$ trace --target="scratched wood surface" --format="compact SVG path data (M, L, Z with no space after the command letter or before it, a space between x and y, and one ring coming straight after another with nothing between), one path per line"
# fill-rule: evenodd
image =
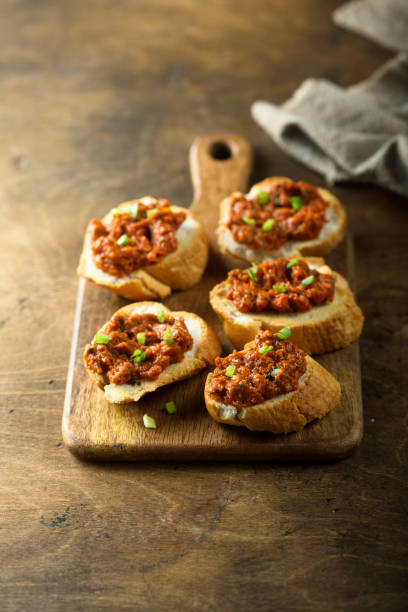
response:
M405 610L407 598L408 437L407 408L408 275L407 200L369 185L339 184L332 189L346 207L354 239L357 299L367 318L360 343L365 436L357 450L344 460L324 463L182 462L99 463L80 461L62 445L61 422L78 282L75 272L87 220L137 193L163 193L172 201L189 206L193 198L186 155L195 136L216 128L244 134L254 146L255 161L251 184L269 175L287 175L317 183L323 179L286 156L252 120L248 109L255 98L281 103L308 77L326 78L345 87L363 80L393 55L369 41L335 26L330 15L343 0L220 0L211 3L194 0L69 0L3 0L0 4L1 85L0 108L0 281L0 609L5 612L174 611L217 611L395 612Z
M103 399L103 394L90 380L83 364L83 347L118 308L127 302L109 292L81 279L79 283L71 359L69 369L63 419L63 434L65 443L72 452L84 458L131 460L245 460L252 459L263 460L336 459L348 455L361 440L363 425L358 341L342 350L321 356L317 360L339 380L342 389L341 402L328 416L309 425L301 432L285 435L255 432L216 423L206 412L203 396L203 389L208 369L190 379L160 389L139 401L123 405L110 404ZM220 200L234 190L245 190L252 166L252 148L243 137L235 134L216 133L195 139L190 152L190 166L195 193L191 209L204 225L210 238L211 248L210 263L201 282L188 291L176 292L164 301L171 309L192 311L201 316L217 331L227 354L233 348L223 333L222 327L209 303L208 293L215 284L225 279L228 269L246 264L220 253L215 238ZM330 256L330 263L353 283L353 257L350 238ZM144 429L142 417L146 413L155 418L158 428L154 431ZM164 409L165 402L170 399L176 402L177 414L169 417Z

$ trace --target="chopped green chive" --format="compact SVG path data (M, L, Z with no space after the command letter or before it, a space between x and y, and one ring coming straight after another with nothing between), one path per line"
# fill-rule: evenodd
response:
M138 343L144 345L146 344L146 334L142 332L138 332L136 338Z
M257 283L259 282L256 273L257 267L255 271L253 268L249 268L246 270L250 279Z
M303 206L303 203L300 197L298 196L294 196L288 199L291 201L292 208L295 212L299 211Z
M166 402L165 407L168 414L175 414L176 412L176 406L174 401L168 401L170 402Z
M315 281L315 276L313 275L311 275L301 281L301 283L305 286L307 286L311 284Z
M143 421L145 428L152 429L156 429L157 427L155 419L146 414L144 414L143 417Z
M237 367L233 365L229 365L226 369L225 371L225 375L228 377L232 378L235 372L236 368Z
M106 344L108 343L110 339L108 335L103 333L97 333L95 336L95 343L100 344Z
M135 365L146 360L146 353L144 352L140 349L136 349L131 356L132 359L134 359L134 363Z
M299 263L299 258L294 258L296 259L291 260L286 266L287 269L291 269L291 268Z
M138 214L139 205L136 201L130 208L129 211L129 215L133 218L137 218Z
M286 286L282 285L273 285L273 288L274 290L279 292L280 293L287 293L288 290Z
M278 331L276 335L279 340L284 340L288 339L291 335L291 329L288 327L284 327L279 332Z
M165 320L165 314L164 310L159 310L156 314L157 320L161 323L163 323Z
M122 214L120 210L118 208L114 208L110 211L112 216L120 216Z
M276 376L281 373L282 373L282 370L279 368L272 368L268 374L267 373L266 378L271 378Z
M269 200L269 194L267 191L263 190L261 190L258 195L258 203L262 206L267 204Z
M258 352L262 355L263 355L275 349L274 348L274 347L270 345L263 345L259 350Z
M263 231L268 232L272 229L275 223L275 220L271 218L269 218L263 223L262 228Z
M255 226L256 224L256 219L251 218L244 216L240 218L242 219L242 221L246 224L250 226Z
M163 338L165 344L169 346L173 344L174 340L173 334L171 328L168 327L165 332Z
M130 239L128 235L123 233L117 241L117 244L120 246L124 246L128 244L130 241Z
M147 218L151 218L155 213L159 211L159 208L154 208L147 210L146 215Z

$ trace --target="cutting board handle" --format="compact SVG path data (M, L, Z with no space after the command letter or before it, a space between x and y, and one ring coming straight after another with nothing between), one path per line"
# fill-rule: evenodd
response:
M215 246L215 230L217 226L219 213L219 205L222 199L235 191L241 191L246 192L253 161L253 150L248 140L241 135L228 132L215 132L203 136L197 137L192 144L190 150L190 169L192 182L194 190L194 198L190 209L193 213L203 224L207 231L211 245Z

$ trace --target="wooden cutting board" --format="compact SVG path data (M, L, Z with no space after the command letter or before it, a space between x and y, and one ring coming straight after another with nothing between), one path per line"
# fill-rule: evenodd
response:
M361 441L363 428L358 341L344 349L317 358L341 383L342 395L340 404L324 419L312 423L299 433L279 435L263 432L251 432L243 428L222 425L212 420L205 410L203 391L207 370L188 380L162 388L144 397L140 402L123 405L110 404L103 399L103 393L91 383L84 367L82 357L83 347L110 316L127 301L80 278L78 293L71 355L69 367L62 428L65 445L75 454L82 458L104 460L321 460L341 458L349 454ZM243 266L242 262L222 255L216 249L215 233L218 217L218 206L222 198L236 190L246 191L252 164L252 148L242 136L228 133L218 133L196 139L190 150L190 165L195 196L191 209L207 229L211 244L210 262L202 281L190 290L175 293L163 302L172 309L192 311L203 317L220 335L225 355L233 349L223 333L221 325L209 304L208 295L211 288L226 277L229 268ZM330 265L348 278L353 287L353 263L352 244L349 238L326 259ZM157 424L157 430L144 429L142 418L145 412L154 417ZM177 407L176 415L168 415L163 406L172 399ZM152 195L166 196L163 192Z

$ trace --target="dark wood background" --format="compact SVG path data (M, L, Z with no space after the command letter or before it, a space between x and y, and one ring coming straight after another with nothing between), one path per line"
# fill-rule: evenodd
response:
M195 135L215 128L241 132L254 144L256 155L254 181L275 173L318 182L322 179L285 156L251 119L250 102L260 98L282 103L306 77L325 77L346 86L366 77L392 55L371 42L333 26L330 14L341 2L322 0L117 1L107 0L3 0L0 9L0 95L1 317L0 597L2 610L323 610L404 610L407 597L407 388L407 200L370 186L342 185L333 190L346 205L355 239L358 298L367 318L361 345L365 434L362 446L352 457L338 463L285 465L243 464L94 465L78 462L62 445L60 428L77 284L75 272L86 221L120 201L150 193L187 205L192 199L186 152Z

